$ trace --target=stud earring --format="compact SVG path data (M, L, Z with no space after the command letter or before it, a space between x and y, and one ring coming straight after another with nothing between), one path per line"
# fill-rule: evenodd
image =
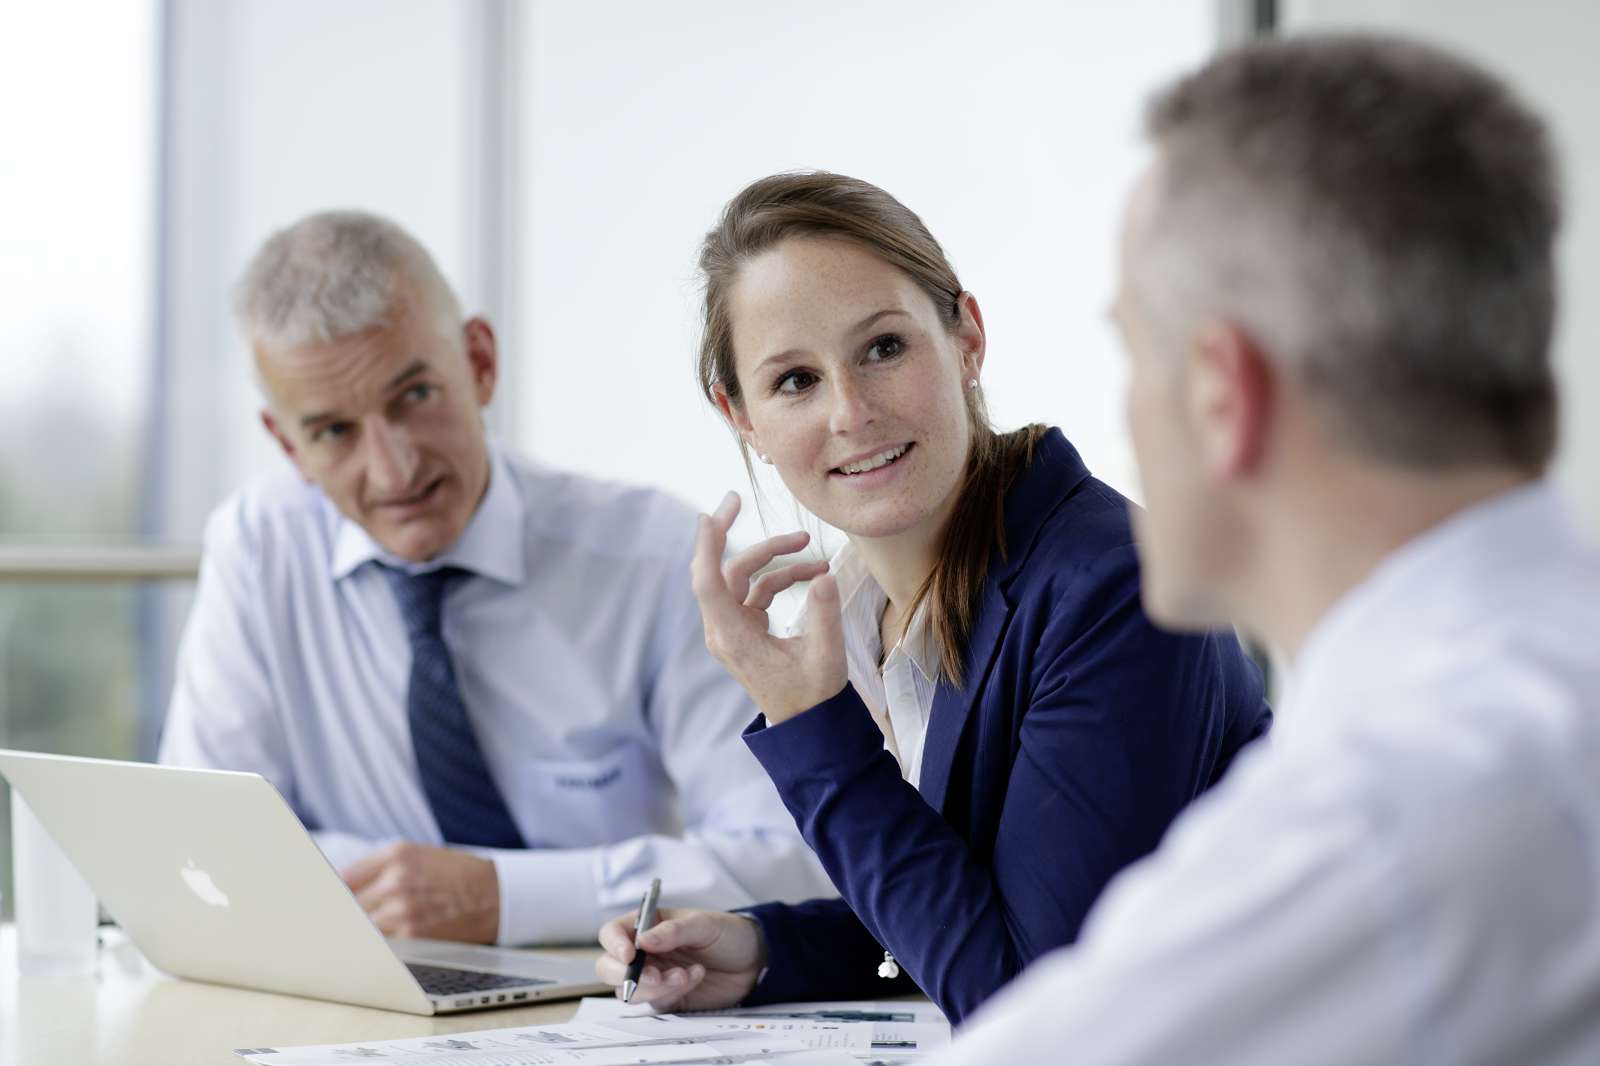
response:
M768 465L772 465L772 460L765 452L758 452L758 457L761 462Z
M978 384L978 379L974 377L967 382L967 387L969 391L977 388Z

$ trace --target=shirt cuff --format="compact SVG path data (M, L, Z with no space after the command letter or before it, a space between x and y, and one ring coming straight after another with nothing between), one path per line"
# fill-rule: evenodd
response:
M498 876L500 901L498 945L505 946L593 943L603 922L612 915L601 915L597 903L603 852L600 848L497 851L489 854Z

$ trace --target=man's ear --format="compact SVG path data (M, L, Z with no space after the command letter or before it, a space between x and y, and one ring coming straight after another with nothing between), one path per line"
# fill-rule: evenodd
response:
M722 384L712 385L712 394L717 407L749 447L758 453L762 453L753 425L741 406L733 401Z
M497 381L498 369L497 339L489 322L484 317L474 317L464 322L463 329L465 353L474 384L476 398L480 407L486 407L492 398Z
M962 292L958 298L958 305L961 315L955 334L962 356L962 384L964 390L967 382L980 376L986 353L986 333L981 310L974 295L969 292Z
M1250 335L1233 323L1216 322L1203 327L1191 352L1187 388L1189 414L1206 467L1218 480L1231 480L1248 475L1260 466L1274 410L1274 367Z
M259 413L262 424L266 430L277 442L288 459L296 468L307 482L312 481L301 463L294 445L279 425L275 417L269 409L263 408Z

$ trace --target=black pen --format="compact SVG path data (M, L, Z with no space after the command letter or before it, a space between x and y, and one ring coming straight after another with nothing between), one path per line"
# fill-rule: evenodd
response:
M653 878L647 891L642 899L637 920L634 940L635 952L634 958L627 968L622 986L622 998L625 1003L630 1001L637 988L646 960L646 954L639 946L639 937L656 923L657 909L660 891L660 878Z

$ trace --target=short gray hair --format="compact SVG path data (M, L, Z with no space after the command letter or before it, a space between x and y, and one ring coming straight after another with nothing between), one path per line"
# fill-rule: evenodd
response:
M1226 53L1154 97L1145 131L1160 150L1159 179L1143 262L1160 290L1153 302L1187 315L1221 315L1236 321L1304 387L1322 421L1351 449L1376 460L1422 470L1494 464L1538 472L1548 463L1557 435L1557 396L1549 355L1555 308L1554 243L1561 215L1556 159L1543 123L1494 76L1438 49L1391 38L1342 34L1262 41Z
M374 214L349 209L312 214L273 234L254 255L235 289L234 312L241 329L253 344L282 348L329 342L391 324L390 315L411 284L414 293L429 302L448 328L461 322L458 300L426 249L400 226Z

